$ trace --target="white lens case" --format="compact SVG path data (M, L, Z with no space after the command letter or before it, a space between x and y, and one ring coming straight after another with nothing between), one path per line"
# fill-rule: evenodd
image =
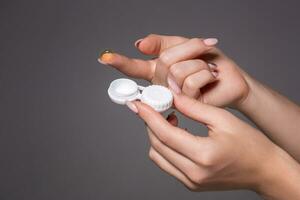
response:
M124 105L128 101L140 100L142 102L149 105L157 111L161 112L165 111L171 107L173 102L173 96L170 90L164 86L156 85L152 85L145 87L137 85L137 83L129 79L122 78L112 81L108 89L108 95L112 101L118 104Z

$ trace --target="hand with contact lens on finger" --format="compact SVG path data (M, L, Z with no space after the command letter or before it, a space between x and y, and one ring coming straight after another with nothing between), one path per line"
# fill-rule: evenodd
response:
M146 37L136 41L135 46L142 53L146 55L155 56L154 59L145 60L129 58L116 52L104 51L100 56L98 60L103 64L112 66L127 75L136 78L141 78L150 81L154 84L160 84L198 100L200 102L219 107L230 107L238 110L251 119L271 140L289 153L300 163L300 151L299 147L300 139L300 107L282 95L256 80L239 67L235 62L224 54L220 49L216 47L218 40L214 38L188 38L177 36L170 36L151 34ZM249 66L254 68L257 66Z
M180 90L187 95L212 105L221 106L232 106L239 103L245 96L247 92L247 85L239 70L237 70L235 64L233 67L229 59L219 50L215 46L219 41L215 38L195 38L189 39L177 36L163 36L151 34L143 39L136 42L136 46L141 53L157 57L153 59L145 60L129 58L123 55L110 51L104 51L100 56L98 60L103 64L109 65L131 77L144 79L149 81L154 84L158 84L171 87L176 90Z

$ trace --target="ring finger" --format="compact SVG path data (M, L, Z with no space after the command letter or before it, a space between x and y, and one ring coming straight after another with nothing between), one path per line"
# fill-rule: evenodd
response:
M198 59L194 59L192 60L182 61L172 65L170 68L168 78L174 79L174 80L181 89L182 86L184 81L188 76L197 72L204 69L210 70L208 65L205 61Z
M183 93L184 93L188 96L194 98L198 98L200 95L200 89L209 83L210 83L216 80L215 74L214 76L213 73L208 70L202 70L200 71L195 73L187 77L184 81L182 88Z

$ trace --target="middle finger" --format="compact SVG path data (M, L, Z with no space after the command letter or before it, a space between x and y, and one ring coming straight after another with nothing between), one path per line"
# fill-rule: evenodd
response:
M157 61L155 72L155 75L153 81L156 85L157 84L167 85L167 77L168 71L170 66L176 63L181 61L193 59L211 50L213 45L208 45L204 43L202 39L198 38L194 38L187 41L176 46L170 48L161 53Z

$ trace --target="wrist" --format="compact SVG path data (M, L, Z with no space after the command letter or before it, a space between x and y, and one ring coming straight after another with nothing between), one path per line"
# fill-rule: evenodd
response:
M300 167L298 163L288 154L280 148L276 146L274 155L271 156L266 162L262 164L261 174L257 181L257 185L255 189L258 193L266 199L278 200L281 199L300 199L300 189L299 191L300 183Z
M259 95L256 93L259 93L263 87L260 83L244 72L243 71L243 75L248 86L248 90L244 97L236 104L235 108L240 111L246 114L247 113L252 112L257 108L258 100Z

